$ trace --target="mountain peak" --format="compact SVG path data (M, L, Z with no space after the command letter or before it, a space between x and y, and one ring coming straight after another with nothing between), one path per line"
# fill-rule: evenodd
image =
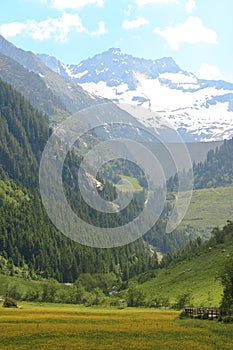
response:
M74 81L88 92L119 103L131 104L145 108L158 113L165 120L169 120L172 124L186 140L196 141L219 140L232 136L232 127L228 126L233 124L233 84L221 81L200 80L195 75L180 68L176 63L172 57L164 57L157 59L150 59L140 58L124 53L118 48L109 48L109 49L83 61L77 65L64 66L65 73ZM138 120L143 124L153 129L157 128L157 120L151 117L150 115L146 116L141 115Z
M59 60L55 57L50 55L44 54L37 54L37 55L45 64L48 68L59 74L63 76L66 76L66 72L64 66L61 62L60 60Z
M120 48L111 48L107 51L114 55L122 55L122 50L121 52Z
M112 87L121 85L122 84L126 84L130 90L135 90L137 86L137 80L136 75L139 74L147 77L150 79L158 78L161 73L177 73L182 70L180 68L171 57L165 57L161 59L154 60L135 57L131 55L123 53L120 48L110 48L107 50L83 61L77 65L69 65L67 71L70 76L79 84L88 83L97 83L101 81L106 82L107 85Z

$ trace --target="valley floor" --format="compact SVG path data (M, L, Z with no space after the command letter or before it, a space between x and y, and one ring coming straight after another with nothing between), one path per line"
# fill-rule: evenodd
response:
M27 349L56 349L94 350L98 349L125 350L132 349L136 350L143 349L203 349L233 349L233 324L224 324L214 320L209 321L187 319L183 320L178 318L180 312L167 310L133 309L128 308L121 310L116 309L90 308L68 305L62 305L50 304L46 305L23 303L23 309L10 309L0 308L0 346L1 350L12 349L22 350Z

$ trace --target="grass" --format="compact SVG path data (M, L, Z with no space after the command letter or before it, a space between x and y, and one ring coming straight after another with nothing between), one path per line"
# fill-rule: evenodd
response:
M0 295L5 295L8 284L17 285L18 290L21 292L25 292L30 288L33 286L35 287L35 286L39 285L40 282L35 281L31 280L30 281L23 278L9 276L7 275L0 274Z
M141 285L146 295L148 300L150 300L155 297L161 298L164 297L168 297L171 304L175 303L178 296L189 291L192 297L191 303L196 306L219 306L222 296L223 291L220 279L218 277L223 264L226 260L233 250L233 244L229 244L225 243L214 247L210 250L199 253L199 255L194 256L182 261L171 264L167 268L158 270L156 273L156 277L149 280Z
M23 309L8 309L0 308L0 349L11 349L24 350L29 349L55 349L96 350L103 349L119 350L179 349L232 349L233 333L233 325L218 323L217 321L183 320L178 319L178 312L147 309L126 309L122 310L110 309L81 308L77 306L37 306L30 304L25 304Z
M233 220L233 186L228 186L224 187L212 188L207 189L195 190L192 197L191 203L185 216L180 227L189 225L193 227L198 230L211 231L215 227L223 227L227 220Z
M131 185L134 192L141 192L143 189L136 178L129 176L127 176L121 175L121 183L116 185L115 186L120 190L123 192L126 192L131 190Z
M191 203L186 213L186 214L179 227L184 227L191 226L199 232L203 232L202 231L210 233L214 227L223 227L226 223L227 220L233 220L233 185L230 186L195 190L194 189L191 201ZM134 192L139 192L143 190L136 178L128 176L121 176L122 183L115 186L122 191L126 192L130 190L130 184L132 187ZM174 203L174 200L170 201Z

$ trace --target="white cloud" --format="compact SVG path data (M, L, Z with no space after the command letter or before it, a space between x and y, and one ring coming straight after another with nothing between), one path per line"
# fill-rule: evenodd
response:
M155 28L153 32L164 38L168 43L173 50L178 50L181 43L187 43L194 44L202 42L212 44L217 44L217 35L215 31L211 29L204 26L201 19L197 17L191 16L183 23L179 23L175 26L169 26L162 30L159 28Z
M59 42L63 43L67 41L69 32L73 30L80 33L85 33L92 36L98 36L102 35L106 33L105 25L103 21L99 22L97 32L90 32L83 26L82 21L78 14L71 14L64 12L61 17L57 18L49 18L44 21L37 22L34 20L28 20L24 23L14 22L6 24L2 24L0 27L0 33L6 38L18 35L19 34L31 37L36 40L40 40L53 39Z
M26 27L27 26L23 23L19 22L10 22L12 23L4 24L0 25L0 31L1 35L5 37L5 38L9 37L13 37L17 35L22 33L22 32Z
M193 11L196 7L196 1L194 0L189 0L187 1L185 7L186 5L186 12L188 13L192 13Z
M204 63L203 62L200 68L197 72L196 75L201 79L211 79L209 80L220 79L222 76L222 74L220 70L217 65L212 65Z
M39 0L44 3L46 2L53 7L61 11L65 10L66 9L77 9L93 4L99 6L103 6L104 4L104 0Z
M97 31L94 31L89 34L92 36L99 36L103 35L107 33L107 31L105 27L105 23L102 21L101 20L98 24L98 28Z
M135 1L138 6L144 6L150 4L166 4L173 3L178 4L179 2L179 0L135 0Z
M128 5L127 11L126 9L124 12L127 17L129 17L131 15L133 8L133 6L132 5Z
M138 28L149 23L150 22L146 19L142 17L139 17L135 20L124 20L122 24L122 28L127 29L133 29Z
M63 13L61 18L50 18L47 20L39 22L32 20L27 20L28 28L28 34L34 39L41 40L53 38L57 41L62 43L67 41L67 37L72 28L78 32L82 32L86 33L87 31L82 24L82 21L78 14L73 14Z

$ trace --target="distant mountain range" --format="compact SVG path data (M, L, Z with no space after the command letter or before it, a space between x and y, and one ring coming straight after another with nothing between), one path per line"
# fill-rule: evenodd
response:
M5 39L0 34L0 55L1 53L0 77L12 85L15 89L24 94L27 99L33 104L35 96L32 97L33 94L41 95L41 89L38 90L38 85L43 85L44 94L47 94L47 101L51 96L51 92L56 98L56 103L54 98L52 103L57 110L58 106L61 110L62 108L71 113L74 113L83 108L95 103L99 103L99 99L95 98L85 91L78 85L70 80L63 77L50 69L31 51L25 51L17 47ZM27 98L29 97L25 90L27 87L30 92L31 98ZM22 79L21 86L19 86L19 80ZM23 69L28 71L23 73ZM32 79L34 83L32 88ZM34 74L29 75L30 72ZM14 60L14 65L12 61L12 60Z
M43 54L37 55L49 68L64 77L69 78L91 94L107 98L115 102L137 105L156 112L167 120L176 128L186 141L203 141L222 140L233 136L233 84L220 80L207 80L199 79L192 73L182 70L171 57L152 60L137 58L123 53L117 48L112 48L107 51L87 59L76 65L65 65L54 57ZM138 120L147 127L155 129L159 127L158 120L149 114L142 116L138 115Z
M163 58L155 60L140 59L123 53L118 49L113 48L106 51L75 65L65 65L54 57L44 54L36 55L32 52L22 50L0 36L0 78L9 83L29 100L35 108L45 113L50 117L50 121L60 122L69 115L91 106L109 101L143 107L144 113L139 108L135 114L120 111L116 106L111 108L119 114L119 119L135 127L134 133L146 126L160 135L165 142L178 142L174 138L169 127L166 123L168 121L179 133L185 142L218 141L230 138L233 134L233 84L223 81L201 80L194 75L181 69L172 58ZM107 132L109 138L114 136L109 128ZM122 136L128 134L128 130L122 130ZM149 138L144 141L151 141Z
M101 131L101 137L112 138L115 134L115 130L111 130L108 126L110 122L116 122L120 121L131 126L126 129L123 127L121 131L118 127L118 135L124 136L130 133L134 140L139 138L144 141L150 141L152 138L144 133L143 138L139 130L143 130L144 126L132 115L118 108L117 105L106 99L87 92L78 84L68 76L61 75L56 72L55 66L51 69L36 55L32 52L23 50L15 46L0 35L0 78L4 81L10 84L19 92L38 110L45 113L48 116L51 123L59 123L65 120L68 116L76 114L80 111L98 105L103 104L102 113L106 115L106 108L108 108L108 125L102 123L104 126ZM95 110L90 110L90 118L92 118L91 114Z

